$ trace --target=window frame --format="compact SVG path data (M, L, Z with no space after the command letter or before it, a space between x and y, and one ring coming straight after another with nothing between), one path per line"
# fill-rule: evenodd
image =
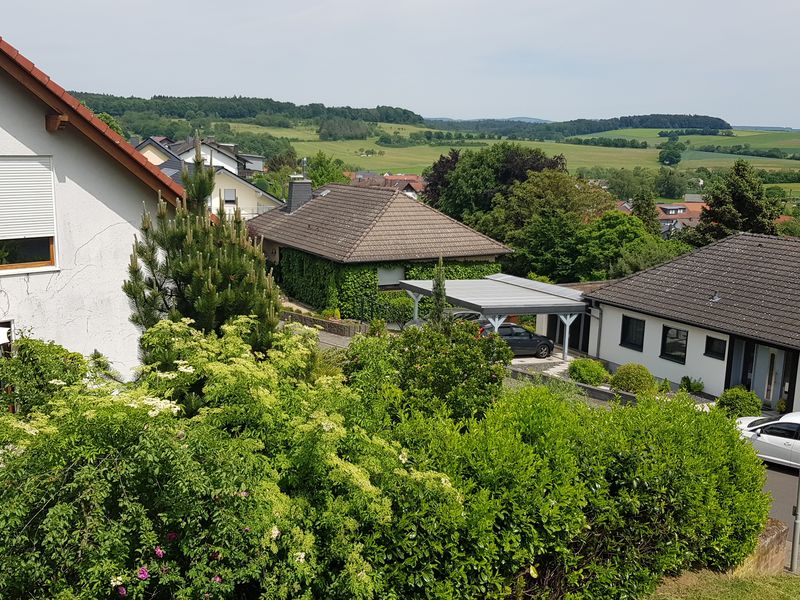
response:
M777 422L773 422L765 425L758 429L758 433L762 435L768 435L782 439L793 440L797 440L800 433L800 425L796 423ZM793 437L789 437L778 435L764 431L765 429L779 427L783 426L788 427L794 426L795 433Z
M659 357L665 360L685 365L688 346L688 330L678 329L680 328L668 325L662 325L661 348ZM683 358L681 359L666 353L666 349L667 333L669 330L673 330L677 332L681 332L685 334L683 341L684 343Z
M44 267L54 267L56 263L55 259L56 255L55 250L55 236L46 236L48 237L39 239L49 239L49 259L47 260L36 261L17 263L12 263L0 264L0 275L4 271L34 269ZM13 240L0 240L0 242L5 241L15 241Z
M727 353L727 348L728 344L727 340L709 335L706 335L706 339L704 351L704 356L724 361L726 357ZM723 350L721 354L712 352L709 351L709 340L714 340L720 342L724 345Z
M640 352L643 352L646 327L646 320L622 314L620 337L620 346ZM627 341L625 336L626 330L626 322L638 322L642 323L641 332L641 343L637 344Z

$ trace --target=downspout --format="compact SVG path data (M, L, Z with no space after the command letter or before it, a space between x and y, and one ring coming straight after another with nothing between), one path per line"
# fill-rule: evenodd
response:
M598 327L598 333L597 337L596 346L595 358L599 358L599 350L601 342L603 317L603 310L599 302L597 308L599 314L598 319L599 322Z

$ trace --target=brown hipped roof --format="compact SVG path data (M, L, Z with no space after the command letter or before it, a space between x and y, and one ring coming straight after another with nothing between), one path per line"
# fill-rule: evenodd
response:
M183 187L170 179L123 138L115 132L75 98L61 87L0 36L0 68L51 109L53 113L66 117L68 125L75 128L154 191L161 192L165 200L175 206L184 193ZM46 127L43 119L42 128Z
M632 275L585 294L589 298L612 305L684 323L790 348L800 348L800 245L800 238L792 238L740 233L653 268Z
M253 236L305 251L341 263L355 263L446 258L491 257L511 252L506 246L482 234L411 198L401 191L389 188L364 188L341 185L329 185L317 190L315 197L290 214L287 207L270 211L248 221L249 232Z

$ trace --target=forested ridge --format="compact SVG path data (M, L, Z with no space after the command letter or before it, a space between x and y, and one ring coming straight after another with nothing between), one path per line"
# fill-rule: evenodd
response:
M278 115L294 119L341 118L374 122L403 123L422 123L423 117L407 109L387 106L378 106L374 108L328 107L320 103L302 105L265 98L258 98L238 96L226 97L208 97L202 96L180 97L157 95L150 98L126 97L107 94L75 91L70 93L97 112L105 112L114 116L119 116L127 112L152 112L163 117L190 119L213 116L222 119L234 119L251 118L261 114Z
M464 121L434 120L426 120L424 124L439 129L457 131L472 131L524 138L559 140L565 137L589 134L626 128L695 129L731 130L732 126L721 118L702 115L670 114L651 114L648 115L625 116L606 119L578 119L560 122L536 123L491 119Z

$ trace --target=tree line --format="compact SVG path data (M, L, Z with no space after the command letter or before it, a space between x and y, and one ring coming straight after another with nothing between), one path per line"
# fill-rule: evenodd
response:
M648 142L643 140L642 141L634 139L620 138L596 137L580 138L580 137L562 139L562 143L579 145L596 146L620 148L627 148L644 149L648 148Z
M720 118L701 115L659 114L627 116L606 119L577 119L563 122L545 123L532 123L495 119L456 121L429 119L425 121L426 125L437 129L455 131L470 131L507 136L514 136L518 139L536 139L559 140L564 138L625 128L692 129L696 128L726 130L732 129L731 125Z
M800 153L790 153L778 148L754 148L749 144L745 144L726 146L728 145L708 145L692 146L693 150L707 152L741 155L792 160L800 160Z
M690 128L686 129L681 129L663 130L658 132L658 137L665 137L669 138L673 137L693 135L700 135L715 136L719 135L728 136L733 136L733 131L729 129L721 130L717 128Z
M207 97L203 96L179 97L156 95L149 99L88 92L72 92L75 97L84 102L96 112L106 112L117 117L131 111L140 112L153 112L160 116L187 119L191 119L201 116L217 117L221 119L234 119L251 118L261 114L274 114L294 119L312 119L337 117L354 120L397 123L421 123L423 120L421 116L407 109L387 106L378 106L374 108L328 107L320 103L302 105L265 98L258 98L237 96L227 97Z

